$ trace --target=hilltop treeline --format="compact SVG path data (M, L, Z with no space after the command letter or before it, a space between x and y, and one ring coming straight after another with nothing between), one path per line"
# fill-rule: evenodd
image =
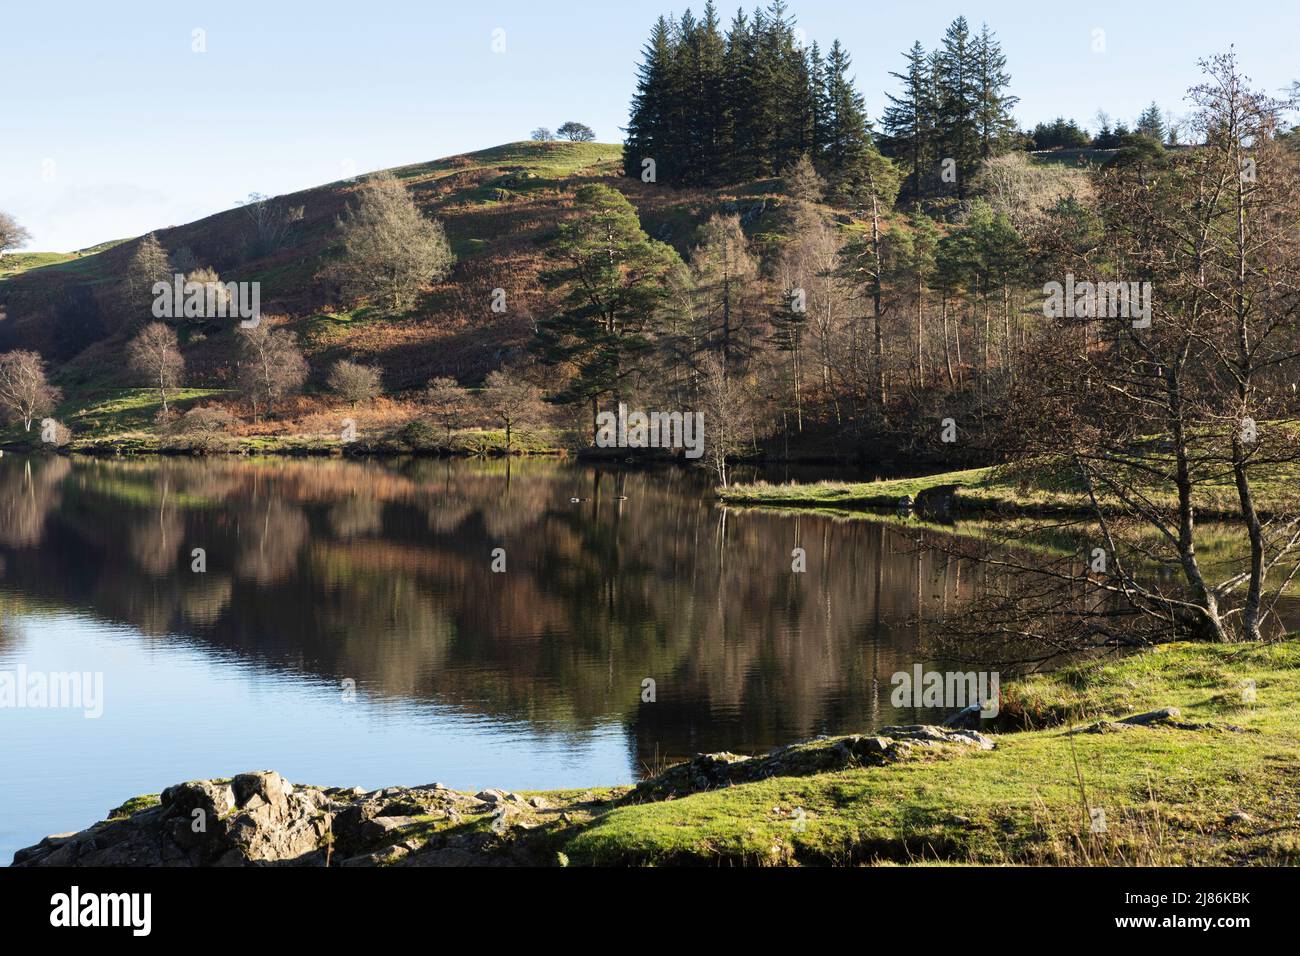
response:
M898 159L909 171L905 186L916 196L934 191L935 182L942 182L943 161L950 160L953 177L945 181L955 184L957 196L965 196L968 182L980 161L1010 150L1019 140L1011 109L1019 100L1007 92L1011 77L1007 71L1007 61L993 32L986 25L975 35L963 16L951 22L938 48L927 54L918 40L906 55L905 71L891 74L902 83L899 95L889 95L891 106L884 112L882 146L887 155Z
M728 184L776 175L805 154L828 181L833 194L865 175L861 170L878 145L852 74L850 53L835 39L827 52L817 43L804 44L784 3L777 1L748 15L740 10L724 32L712 2L698 20L689 10L679 19L659 18L644 49L625 144L625 173L642 178L651 160L656 181L681 186ZM1018 99L1007 92L1010 79L999 43L987 25L975 35L965 19L959 16L949 27L938 49L927 55L918 41L907 55L906 71L894 74L904 85L884 115L880 147L908 169L907 189L919 194L939 175L943 159L952 159L959 196L980 161L1008 150L1020 141L1011 112Z
M643 178L649 161L653 161L655 181L681 186L735 183L773 176L807 154L834 188L851 186L875 148L863 101L851 78L851 56L837 39L826 53L815 43L803 46L784 3L776 0L766 9L757 9L749 16L739 11L725 32L711 1L698 20L688 11L678 20L660 17L644 50L625 144L625 172Z

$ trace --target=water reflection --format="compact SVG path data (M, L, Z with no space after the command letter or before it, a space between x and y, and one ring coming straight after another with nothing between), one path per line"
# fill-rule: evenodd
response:
M889 709L890 675L918 660L922 619L947 613L971 596L977 574L945 555L921 549L906 533L876 523L720 509L698 471L613 471L556 462L241 460L101 461L6 457L0 461L0 547L4 608L11 616L52 610L104 625L124 625L141 640L181 642L216 668L239 666L255 682L299 681L333 694L342 680L354 680L363 706L416 705L401 718L419 727L419 706L491 724L502 740L521 734L577 740L619 729L625 780L666 759L709 750L757 751L812 734L862 730L915 715ZM306 708L262 715L260 732L283 769L304 734L331 732L319 712ZM143 722L123 728L113 747L148 762L153 730ZM530 785L479 752L472 764L491 776L466 785ZM237 702L199 694L187 705L233 723ZM591 761L575 760L566 771L569 785L618 782L591 777ZM807 572L791 573L794 547L807 551ZM494 548L506 549L506 573L490 570ZM642 703L642 680L656 681L656 701ZM314 779L351 784L323 765ZM203 549L207 572L192 572L195 549ZM432 772L454 781L463 768L447 765ZM148 698L148 674L130 674ZM459 760L453 739L439 759ZM340 737L335 752L362 744ZM395 765L386 784L408 776ZM130 654L122 668L147 666Z

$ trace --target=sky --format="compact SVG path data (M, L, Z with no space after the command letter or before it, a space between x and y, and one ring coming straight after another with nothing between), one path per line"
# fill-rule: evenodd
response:
M294 2L103 0L37 4L0 0L0 57L6 81L0 97L0 209L12 214L33 234L32 250L67 251L186 222L229 208L250 193L281 194L381 168L435 159L526 138L532 129L573 119L589 124L602 142L620 142L641 49L658 14L682 12L687 4L588 0ZM1049 0L983 0L979 4L907 0L790 0L789 7L808 40L844 42L872 118L879 117L913 40L931 49L957 14L994 29L1006 54L1021 127L1063 115L1090 126L1098 109L1130 122L1152 101L1177 115L1185 111L1184 91L1198 80L1197 60L1235 46L1244 69L1258 87L1277 93L1300 77L1300 4L1292 0L1256 0L1227 8L1220 1L1054 3ZM718 6L726 23L736 8L725 1Z

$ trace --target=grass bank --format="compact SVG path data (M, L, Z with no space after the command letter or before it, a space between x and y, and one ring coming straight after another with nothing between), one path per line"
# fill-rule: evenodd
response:
M450 436L428 424L417 430L409 428L409 413L388 427L371 425L383 415L371 413L358 428L357 440L345 443L337 426L342 417L363 414L342 409L331 415L316 411L300 420L265 422L261 424L238 423L226 433L197 442L194 438L160 426L155 419L162 406L156 390L139 388L109 388L79 391L60 404L53 416L72 431L65 451L96 455L217 454L266 455L410 454L467 456L502 455L506 447L504 428L469 428L453 430ZM516 430L511 434L510 453L528 455L567 455L559 436L549 429ZM202 404L228 401L234 393L224 389L186 387L169 396L169 406L182 413ZM23 450L42 447L39 424L30 433L15 425L0 430L0 446Z
M845 863L849 862L1027 864L1280 864L1300 861L1300 643L1293 641L1272 645L1170 645L1122 660L1079 666L1015 683L1004 691L1003 718L1035 729L997 735L997 749L949 759L927 759L799 777L778 777L662 802L617 806L574 833L565 848L570 861L593 863ZM1179 707L1181 718L1148 726L1103 725L1106 732L1072 734L1068 731L1163 707Z
M859 482L833 482L773 484L758 482L716 489L719 499L730 505L792 509L815 509L842 512L854 510L895 509L900 499L947 487L953 488L954 511L969 513L1090 515L1091 503L1077 477L1065 469L1048 465L1035 468L996 466L945 472L923 477ZM1255 478L1256 503L1261 512L1281 512L1295 507L1300 486L1300 468L1293 463ZM1226 474L1222 480L1198 486L1194 495L1199 514L1207 518L1239 516L1236 490ZM1153 488L1147 496L1154 503L1173 506L1173 496ZM1100 493L1098 501L1104 509L1117 503Z

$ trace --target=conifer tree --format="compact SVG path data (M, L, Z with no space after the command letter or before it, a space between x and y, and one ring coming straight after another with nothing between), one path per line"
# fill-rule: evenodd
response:
M666 18L661 16L656 22L652 35L643 50L643 61L637 71L637 87L634 95L624 149L624 171L627 176L641 177L643 160L652 159L658 164L666 164L668 120L670 96L669 79L673 54L670 26Z
M900 96L887 95L891 105L886 109L881 122L888 137L885 141L887 153L891 156L905 161L910 169L909 191L915 196L921 196L925 179L924 170L932 161L933 112L932 85L929 61L921 44L917 41L905 56L907 60L906 72L889 74L903 82L903 89Z
M1019 99L1004 92L1010 83L1010 77L1006 70L1007 61L993 32L984 24L973 47L974 74L977 97L975 118L980 138L980 156L984 159L999 154L1016 129L1011 110Z
M647 368L643 360L650 352L652 334L661 304L681 262L671 246L650 239L642 229L635 209L621 193L608 186L595 184L582 187L577 193L578 217L561 225L549 249L561 266L543 275L543 282L562 293L563 309L539 323L534 348L544 364L561 367L568 378L549 398L559 404L589 403L594 421L601 400L622 395Z
M975 170L980 153L980 133L977 119L978 93L974 44L965 18L959 16L947 28L938 57L936 83L938 88L937 121L940 160L953 159L957 177L956 185L958 198L965 198L967 180Z

